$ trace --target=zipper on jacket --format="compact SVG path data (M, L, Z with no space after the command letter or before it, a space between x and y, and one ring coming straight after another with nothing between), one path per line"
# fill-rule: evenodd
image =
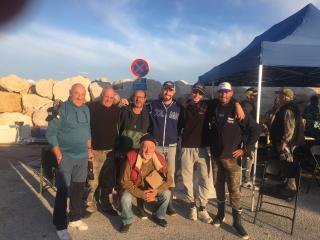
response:
M168 111L167 111L173 103L173 102L172 100L171 104L167 105L169 106L167 108L166 106L163 102L163 101L161 102L165 109L165 118L164 123L163 136L163 140L162 147L166 146L165 145L166 130L166 126L167 114Z

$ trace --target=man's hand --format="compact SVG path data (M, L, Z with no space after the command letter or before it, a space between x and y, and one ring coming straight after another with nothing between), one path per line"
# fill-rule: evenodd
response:
M57 99L53 102L53 107L56 108L57 108L61 105L62 101L63 100Z
M153 189L149 189L144 191L143 199L147 202L151 202L156 201L157 190Z
M237 119L242 120L245 118L245 113L242 107L241 107L240 103L236 102L235 105L235 114Z
M128 106L129 105L129 101L125 98L121 98L120 101L119 105L120 104L122 106Z
M287 144L283 142L282 144L281 142L280 149L281 154L283 152L287 152L286 148L287 150Z
M62 159L62 154L60 148L57 146L56 146L52 148L52 150L56 157L58 166L59 166Z
M244 149L239 149L237 150L232 153L232 157L234 158L238 158L244 155L245 152Z
M89 161L93 161L94 156L92 150L93 149L88 149L88 159Z

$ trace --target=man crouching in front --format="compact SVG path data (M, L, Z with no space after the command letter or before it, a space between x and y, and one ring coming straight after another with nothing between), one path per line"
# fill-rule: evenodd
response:
M172 178L168 171L165 160L161 154L155 152L156 141L151 135L147 134L140 138L140 150L138 151L134 150L127 153L127 158L124 169L123 176L121 180L123 191L121 199L122 215L122 224L120 228L120 232L124 233L128 231L132 221L132 202L134 198L138 198L142 199L146 202L157 202L157 209L152 214L152 220L159 225L163 227L167 227L167 222L165 219L167 209L171 194L169 188L172 184ZM155 172L154 169L161 177L158 183L159 187L152 188L151 185L155 186L156 184L150 184L149 175Z

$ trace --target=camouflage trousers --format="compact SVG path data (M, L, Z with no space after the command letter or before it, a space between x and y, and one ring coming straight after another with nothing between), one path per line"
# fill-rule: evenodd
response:
M227 183L230 198L230 202L233 209L240 210L240 185L241 169L240 160L229 158L231 159L215 159L216 169L217 172L216 177L215 185L217 197L218 202L225 202L226 199L225 194L225 183Z
M111 150L93 150L94 159L93 160L93 166L94 180L89 180L89 185L90 191L87 198L87 203L93 203L97 201L101 202L109 199L109 194L111 194L115 185L116 179L116 170L113 155Z

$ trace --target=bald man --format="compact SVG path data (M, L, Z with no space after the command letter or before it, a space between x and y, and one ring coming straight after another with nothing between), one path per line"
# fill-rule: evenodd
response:
M116 171L116 167L112 153L116 139L118 135L117 128L117 123L119 116L120 108L114 104L115 93L112 87L108 87L103 89L101 94L100 101L94 101L89 104L91 123L92 146L94 157L92 163L93 167L94 179L89 180L90 192L87 198L87 207L86 209L88 213L92 213L96 211L97 202L101 206L101 210L113 216L118 215L111 204L110 197L111 194L115 185Z
M71 238L67 229L68 225L67 218L67 200L70 195L70 221L69 226L82 231L88 229L87 224L80 220L81 216L82 202L82 198L87 174L88 160L93 157L91 149L90 114L89 109L85 104L85 99L86 91L83 85L79 84L74 84L71 89L69 99L61 104L59 108L59 112L55 118L50 121L48 127L46 135L53 152L56 157L58 167L56 173L56 184L57 190L54 207L53 216L53 223L56 227L58 238L65 240Z

